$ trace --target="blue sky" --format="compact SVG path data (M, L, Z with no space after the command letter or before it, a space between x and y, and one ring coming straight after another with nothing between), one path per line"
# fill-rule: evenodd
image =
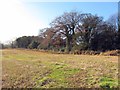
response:
M104 20L107 20L108 19L110 15L117 13L118 8L117 4L119 3L113 2L42 2L44 3L40 2L33 2L31 3L26 3L26 8L27 6L28 12L29 10L31 14L41 21L44 21L46 24L47 25L56 17L63 14L63 12L68 12L74 10L84 13L88 13L97 14L99 16L103 16Z
M2 30L2 33L0 33L0 40L2 43L7 42L11 40L13 40L17 38L18 37L26 35L26 36L31 35L38 35L40 29L44 28L49 27L49 23L56 17L63 14L65 12L67 12L75 10L79 12L85 13L89 13L96 14L99 16L103 16L105 21L106 20L108 19L110 15L117 13L118 7L118 3L116 2L79 2L28 2L30 1L25 2L18 0L1 0L0 3L0 23L1 25L0 30Z

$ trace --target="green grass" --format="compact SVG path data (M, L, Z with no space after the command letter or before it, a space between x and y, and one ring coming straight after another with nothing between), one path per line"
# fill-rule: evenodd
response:
M66 65L62 63L50 63L52 64L47 63L45 64L51 67L49 67L50 69L50 73L46 76L42 78L39 80L38 79L37 86L38 87L44 87L42 88L51 87L56 87L54 86L61 87L68 87L68 83L66 81L68 80L66 78L73 74L74 74L80 71L80 70L75 68L74 70L74 68L70 68ZM47 82L46 85L41 85L45 82ZM53 85L51 85L52 82Z
M53 54L45 52L27 50L7 49L6 49L2 51L3 55L2 60L2 80L3 82L2 87L6 87L8 88L12 87L27 88L66 88L66 87L73 88L73 87L77 88L82 87L91 88L106 88L108 85L110 88L114 87L118 87L118 81L117 83L118 77L118 57L116 56L99 56L81 55L57 54Z
M107 77L102 77L100 81L100 86L103 88L110 88L108 89L113 88L118 86L118 80L114 80L113 78Z

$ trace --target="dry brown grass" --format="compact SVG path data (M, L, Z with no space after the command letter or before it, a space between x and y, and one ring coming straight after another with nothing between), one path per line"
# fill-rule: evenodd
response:
M103 86L105 84L100 80L105 77L110 78L114 81L111 82L107 81L105 82L110 83L111 88L113 86L117 87L118 73L118 57L116 56L107 56L87 55L59 54L54 54L43 52L31 50L24 50L10 49L6 49L1 52L3 52L2 65L3 67L2 72L3 70L2 79L2 87L17 87L22 88L29 87L40 88L63 87L100 87L101 83L102 83Z

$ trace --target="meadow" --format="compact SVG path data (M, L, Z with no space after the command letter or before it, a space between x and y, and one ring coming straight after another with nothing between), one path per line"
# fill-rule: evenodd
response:
M87 88L109 88L118 87L118 56L112 56L92 55L84 55L64 54L54 54L46 52L37 51L33 50L17 49L6 49L2 50L2 87L5 88L13 88L11 87L18 88L16 87L21 88L82 88L80 87Z

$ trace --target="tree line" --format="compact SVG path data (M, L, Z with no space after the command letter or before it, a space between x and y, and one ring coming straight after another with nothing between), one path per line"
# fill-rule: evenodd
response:
M54 19L50 24L51 27L49 28L45 28L40 30L40 32L38 36L26 36L20 37L15 40L13 44L16 48L22 48L37 49L52 50L57 51L68 52L66 53L77 51L75 50L81 51L79 50L84 50L103 51L120 49L120 18L112 16L106 21L103 20L103 17L101 17L97 15L93 15L90 13L80 13L76 11L71 11L73 12L66 12L59 16Z

